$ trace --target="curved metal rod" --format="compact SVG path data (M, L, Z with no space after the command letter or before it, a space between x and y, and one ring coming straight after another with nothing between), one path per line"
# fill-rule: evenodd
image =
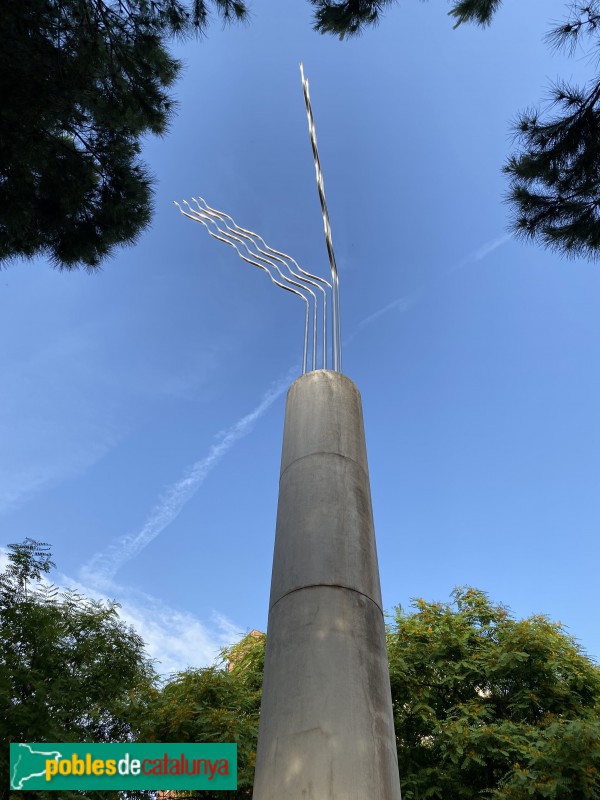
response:
M247 235L242 238L226 225L228 232L221 229L214 220L213 216L203 211L194 211L186 200L183 201L192 214L200 216L204 219L210 221L221 235L232 239L242 245L250 255L267 264L271 267L276 270L281 279L292 285L296 286L300 289L309 293L313 298L314 303L313 318L313 332L316 333L317 305L317 299L315 294L307 287L290 278L282 272L278 265L271 260L262 256L258 255L249 248L244 239L250 240L256 248L255 242ZM313 337L313 357L312 369L316 369L316 339Z
M176 201L173 201L175 206L179 209L180 213L194 221L200 222L207 230L212 237L229 245L235 249L240 258L246 262L255 266L267 273L273 283L281 288L302 298L305 304L305 328L303 358L303 374L307 372L308 329L310 303L307 297L300 292L276 280L270 271L263 265L243 255L234 242L229 239L214 233L204 219L197 216L186 212L181 207Z
M323 297L323 346L322 357L323 369L327 369L327 294L321 283L331 289L331 284L325 279L303 270L293 258L287 254L270 247L262 237L256 233L238 225L231 216L219 210L210 207L205 199L199 196L199 200L203 203L204 207L200 206L198 199L192 198L196 205L205 211L214 213L221 219L225 218L230 220L236 231L258 240L263 244L267 252L258 247L254 241L250 239L258 251L266 255L270 255L285 266L291 275L318 288L321 292ZM316 318L313 327L313 369L315 369L317 340L316 333ZM288 262L293 263L300 275L292 270Z
M332 325L333 333L333 369L340 372L342 368L341 347L341 330L339 306L339 284L337 268L333 248L330 222L325 197L323 176L318 153L315 128L309 94L309 88L308 81L304 75L302 62L300 67L303 91L308 120L309 131L314 160L317 185L322 212L325 236L332 277L332 313L333 321Z
M193 202L205 213L213 214L222 221L226 219L231 221L233 228L224 223L228 230L236 232L245 239L251 242L258 252L271 257L285 266L292 276L319 289L323 297L323 368L326 369L326 320L327 306L326 291L320 284L312 280L312 275L306 272L299 267L293 258L270 247L261 236L250 230L243 228L236 223L230 215L210 207L203 197L198 198L204 203L204 207L200 205L197 199L193 197ZM315 305L315 311L313 317L313 341L312 370L316 369L317 349L317 298L307 286L306 289L313 297ZM287 260L292 261L301 273L311 277L303 277L292 270ZM266 247L266 251L257 245L253 239L257 239ZM331 288L330 284L324 279L314 276L319 280Z
M227 235L233 236L236 241L242 241L238 238L238 234L243 239L250 242L255 249L264 256L269 256L270 253L260 248L245 229L241 229L229 215L211 208L210 207L204 208L199 204L196 198L192 198L200 212L211 217L215 217L225 224L225 227L231 232ZM316 369L317 335L317 310L318 304L316 295L309 288L290 279L282 273L280 269L268 258L261 258L261 256L255 256L275 268L284 280L286 280L308 292L313 298L314 305L313 310L313 327L312 338L313 342L312 363L312 370ZM271 256L277 261L284 265L290 273L301 281L311 283L324 292L321 286L298 275L292 271L287 262L277 256ZM225 222L225 218L230 219L234 226L233 228ZM244 246L252 255L256 255L245 244ZM222 230L217 226L217 230Z
M184 204L187 206L191 213L211 222L220 234L230 238L242 245L250 255L267 264L271 267L276 270L280 278L288 283L296 286L300 289L309 293L316 302L316 297L312 291L307 287L284 274L276 263L263 255L259 255L251 250L245 242L248 241L255 244L251 238L247 236L243 236L226 224L224 225L228 230L226 231L219 227L214 218L216 216L221 221L223 220L215 214L210 214L202 210L198 211L192 209L188 202L184 200Z
M207 210L213 211L231 220L235 227L244 232L249 234L262 242L266 248L275 254L284 258L292 262L300 273L321 283L331 289L331 283L324 278L312 274L302 269L294 259L289 255L276 250L267 245L264 239L256 233L241 227L235 223L232 217L224 212L215 209L209 206L206 200L199 195L198 198L204 205ZM198 205L196 198L192 198L197 203Z

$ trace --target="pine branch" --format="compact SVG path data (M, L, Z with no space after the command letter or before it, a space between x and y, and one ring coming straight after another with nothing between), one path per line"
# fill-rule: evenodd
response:
M455 0L455 6L448 14L457 18L454 29L466 22L473 22L478 25L484 27L490 24L493 16L501 5L502 0Z
M503 172L511 176L508 200L514 207L512 227L517 236L540 241L551 248L568 256L583 255L594 259L600 257L600 79L586 93L566 86L558 86L553 93L553 106L559 106L564 114L541 122L537 112L529 112L521 116L515 127L522 151L509 158Z
M578 3L573 3L570 8L570 15L567 20L557 25L545 36L545 40L554 51L564 51L569 55L573 55L577 46L584 35L591 37L598 34L600 25L600 3L596 0L592 0L585 5Z
M395 0L342 0L338 3L331 0L310 0L311 4L317 8L314 16L315 22L313 28L320 33L331 33L338 36L342 40L346 37L358 36L364 31L365 27L377 24L385 7L397 1Z

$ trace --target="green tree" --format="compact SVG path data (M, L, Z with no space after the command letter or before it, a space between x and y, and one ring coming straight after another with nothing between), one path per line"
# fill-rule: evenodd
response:
M314 17L315 22L314 29L321 33L329 33L342 38L356 36L362 34L367 27L375 25L379 22L386 7L396 4L399 0L309 0L316 10ZM502 0L452 0L452 9L447 13L457 18L456 27L464 22L472 22L482 25L488 25L495 13L501 5Z
M538 242L566 256L582 256L594 259L600 255L600 75L597 74L584 89L560 81L551 88L548 106L542 111L538 107L519 114L514 125L516 149L503 168L509 179L508 202L511 208L511 229L517 237ZM315 29L342 37L360 34L366 26L377 23L386 7L395 0L343 0L337 3L326 0L310 0L317 8ZM600 0L570 3L568 17L547 34L548 43L555 49L563 49L572 54L585 39L596 49L600 44ZM454 0L449 14L456 19L455 28L464 23L488 26L503 0Z
M208 4L202 0L194 0L189 4L172 0L6 0L0 16L0 200L0 261L44 254L58 267L95 267L119 245L134 242L151 218L152 181L139 156L142 138L148 133L163 135L175 104L169 93L181 66L167 51L167 38L205 32L208 20ZM247 11L242 0L213 0L212 5L223 20L243 19Z
M242 0L170 0L6 0L0 16L0 206L0 264L44 254L59 268L96 267L120 245L133 243L150 222L152 211L152 178L140 158L142 138L149 133L163 135L175 106L170 90L181 68L166 48L171 37L206 33L210 7L225 21L247 19L248 11ZM600 75L584 90L561 82L551 90L551 109L527 111L518 116L515 126L517 148L504 167L510 183L508 198L513 213L512 230L520 237L536 240L564 254L596 257L600 252ZM396 0L308 0L314 8L314 29L344 38L357 35L380 20L383 13ZM549 32L551 45L572 50L584 39L597 46L600 33L600 0L572 4L568 19ZM453 0L449 14L461 23L489 24L503 0Z
M485 796L501 800L542 800L592 800L600 798L600 668L587 658L561 626L540 615L516 621L505 607L492 604L484 592L469 588L455 589L452 604L415 601L412 614L398 608L387 637L395 721L404 800L457 800Z
M342 0L338 2L327 0L310 0L311 4L316 8L314 29L321 33L330 33L342 39L349 37L360 35L367 26L374 25L378 23L386 6L394 4L397 0Z
M408 614L399 607L388 629L388 652L403 800L471 800L480 796L500 800L600 800L600 669L559 625L540 615L517 621L504 606L492 604L484 592L470 588L455 589L452 603L429 603L417 599ZM180 673L146 699L140 736L147 741L237 741L240 749L240 788L229 796L248 799L251 795L266 637L247 638L223 653L223 660L234 664L231 673L218 666Z
M41 579L53 566L48 545L27 539L21 544L9 545L9 563L0 580L0 799L9 796L9 742L92 742L131 741L136 735L133 710L137 694L146 694L155 674L144 653L144 643L134 631L119 620L116 605L91 601L74 592L61 592ZM10 793L16 800L55 800L55 792L24 792ZM93 793L99 800L118 797L116 792ZM67 800L70 794L62 793L63 800Z
M177 674L160 689L154 689L147 695L146 702L140 706L140 740L150 742L202 742L206 743L235 742L238 746L238 790L229 792L216 792L182 793L182 796L222 799L228 797L240 800L251 797L254 771L266 636L262 634L246 636L235 645L222 651L218 665L200 669L193 669Z

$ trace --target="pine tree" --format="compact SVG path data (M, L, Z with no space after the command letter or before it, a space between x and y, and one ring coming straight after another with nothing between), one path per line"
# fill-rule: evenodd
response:
M514 127L520 150L509 159L503 171L510 176L509 200L513 213L513 230L520 237L538 241L567 256L583 256L594 259L600 255L600 76L596 76L584 90L560 81L551 91L550 106L544 114L536 109L520 114ZM595 0L586 4L575 4L567 21L554 28L547 36L548 42L557 49L565 49L571 54L586 35L597 47L600 39L600 4Z
M378 23L385 7L391 5L396 0L342 0L342 2L331 2L331 0L310 0L311 4L316 7L314 29L321 33L330 33L342 39L362 34L365 27Z
M205 33L209 16L208 0L71 0L5 0L0 17L0 221L0 266L14 259L45 255L59 268L96 267L120 245L133 243L150 222L152 213L152 178L140 158L142 136L147 134L164 135L175 105L169 92L181 66L166 50L169 37ZM600 75L583 89L560 83L551 90L551 108L520 113L515 126L516 150L503 167L510 181L507 199L512 211L512 230L520 237L535 240L565 255L596 258L600 253ZM314 8L315 30L342 38L356 36L379 21L395 0L309 0ZM600 0L572 4L568 19L548 33L549 44L572 51L585 37L592 45L600 44ZM453 0L450 12L456 27L466 23L488 26L503 0ZM215 11L225 21L245 19L248 13L243 0L211 0Z
M551 90L550 105L543 113L536 109L519 114L514 129L517 148L502 170L509 176L509 190L506 198L511 210L511 228L517 237L534 240L566 256L582 256L592 259L600 257L600 74L583 89L560 82ZM323 33L333 33L341 38L358 35L368 26L378 22L384 9L394 0L310 0L317 7L315 28ZM600 0L572 3L567 20L550 30L546 41L556 49L564 49L572 55L585 38L594 46L600 45ZM455 18L455 29L465 22L487 27L503 0L454 0L449 15Z
M193 0L191 7L174 0L5 0L0 17L0 261L45 254L57 267L95 267L120 244L133 243L152 218L152 179L139 157L141 138L148 133L164 135L174 104L169 92L181 65L167 52L167 38L205 32L209 11L204 0ZM224 20L242 19L247 12L242 0L213 0L215 9Z

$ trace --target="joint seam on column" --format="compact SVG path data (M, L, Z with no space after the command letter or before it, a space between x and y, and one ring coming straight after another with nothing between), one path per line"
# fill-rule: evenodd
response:
M300 457L291 462L280 475L280 482L287 471L294 465L300 461L318 455L328 455L335 456L342 459L350 461L354 464L356 464L368 481L370 480L368 472L358 461L348 456L331 451L316 451Z
M339 584L326 584L321 583L317 584L310 584L292 589L284 594L270 607L269 612L283 599L293 593L306 589L320 587L324 587L341 589L361 595L370 601L380 612L383 617L383 611L379 604L368 595L353 588Z

